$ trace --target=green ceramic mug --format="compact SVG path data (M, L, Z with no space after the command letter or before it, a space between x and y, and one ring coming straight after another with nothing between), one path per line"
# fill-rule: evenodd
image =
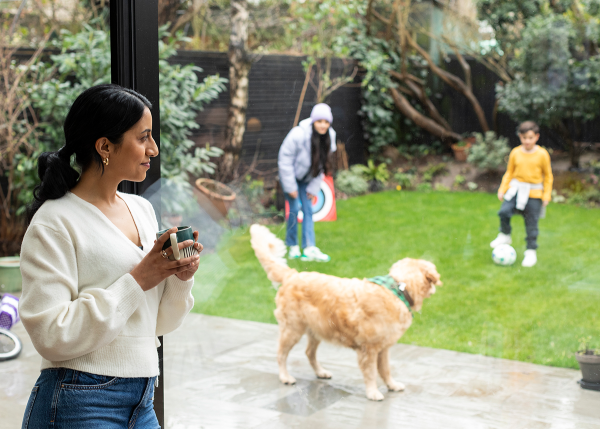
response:
M171 233L169 238L164 244L162 248L163 251L172 246L173 252L169 257L170 260L179 260L197 254L197 252L193 244L180 250L177 244L189 240L195 241L194 238L192 228L189 226L179 226L176 233ZM171 228L160 231L156 233L157 239L169 230Z

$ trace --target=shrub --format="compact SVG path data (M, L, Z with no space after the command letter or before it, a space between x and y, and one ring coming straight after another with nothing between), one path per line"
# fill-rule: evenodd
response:
M196 74L203 70L191 64L185 65L171 64L167 60L177 54L177 46L188 40L180 33L172 37L165 24L159 30L160 133L161 181L162 195L182 195L179 202L174 198L162 198L163 212L182 214L196 208L195 200L189 197L193 191L188 178L214 173L216 165L210 159L219 157L224 152L219 148L209 146L197 147L190 137L195 129L200 128L195 118L200 111L226 89L225 84L228 80L215 75L208 76L200 83ZM62 29L62 37L55 45L61 52L50 56L50 61L44 64L44 72L53 77L37 86L32 93L33 104L40 118L40 144L32 158L36 159L42 151L57 151L64 143L63 122L72 103L79 94L91 86L110 82L111 65L110 38L108 32L101 28L101 21L93 21L76 34ZM23 179L34 184L38 182L36 169L33 163L27 163L28 159L23 159ZM31 190L23 196L27 202L32 199Z
M440 164L429 165L423 173L423 181L427 182L431 182L436 176L444 175L448 172L446 163L438 163Z
M478 184L474 182L468 182L467 184L467 188L471 191L475 191L478 187Z
M415 174L407 172L403 172L403 169L398 169L398 172L394 174L394 180L400 185L402 189L413 189L415 182Z
M575 193L567 190L568 197L566 202L570 204L579 205L585 205L594 207L600 204L600 189L593 188L589 188L579 192Z
M453 186L458 188L463 186L466 182L466 178L462 175L461 176L460 174L455 176L454 182Z
M432 191L432 187L431 183L425 182L417 185L416 190L420 192L428 192Z
M447 192L451 190L446 186L441 184L442 183L439 183L435 184L435 190L439 192Z
M555 190L556 189L552 190L552 202L555 203L564 203L566 202L566 198L562 195L559 195L557 191Z
M504 137L497 137L494 131L487 131L484 136L480 133L475 133L476 142L469 150L467 161L479 168L489 170L493 170L506 164L505 159L510 152L510 148L508 144L508 139Z
M352 171L359 172L363 174L364 179L370 182L378 182L381 184L385 185L389 179L390 174L387 168L387 164L381 163L375 167L374 161L371 159L368 161L366 166L362 165L356 165L352 167Z
M338 172L335 181L335 186L342 192L350 196L355 196L365 194L368 190L368 183L363 177L361 172L357 172L354 168L350 170L345 170Z

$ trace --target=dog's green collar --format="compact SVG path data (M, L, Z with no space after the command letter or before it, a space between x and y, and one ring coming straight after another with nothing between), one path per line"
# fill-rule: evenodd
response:
M407 307L412 314L412 310L411 305L414 303L408 292L405 288L406 288L406 284L401 282L399 283L394 280L389 274L385 276L377 276L372 278L368 278L367 281L378 284L385 287L393 292Z

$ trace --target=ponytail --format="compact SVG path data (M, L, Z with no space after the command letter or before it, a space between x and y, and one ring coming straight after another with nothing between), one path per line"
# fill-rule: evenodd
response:
M28 223L30 223L35 213L41 206L43 202L49 199L58 199L65 195L77 182L80 174L70 166L70 157L65 160L59 150L58 152L45 152L40 155L38 159L38 175L41 181L33 190L34 200L27 210Z
M71 165L71 157L74 153L77 164L83 172L94 165L104 173L104 166L95 146L97 140L104 137L117 146L122 142L123 135L141 119L146 108L151 109L152 105L145 97L135 91L112 84L91 87L79 95L71 107L64 123L65 146L56 152L43 152L38 159L38 175L41 182L33 189L34 201L27 207L27 219L29 224L37 211L45 201L61 198L78 183L80 175Z

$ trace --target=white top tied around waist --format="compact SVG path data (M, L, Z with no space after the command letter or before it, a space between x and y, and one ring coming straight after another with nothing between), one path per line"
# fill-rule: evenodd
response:
M504 200L509 201L516 195L517 198L516 203L516 209L523 210L527 204L529 196L531 190L543 190L543 183L533 183L521 182L516 179L512 179L509 185L509 189L504 196Z

